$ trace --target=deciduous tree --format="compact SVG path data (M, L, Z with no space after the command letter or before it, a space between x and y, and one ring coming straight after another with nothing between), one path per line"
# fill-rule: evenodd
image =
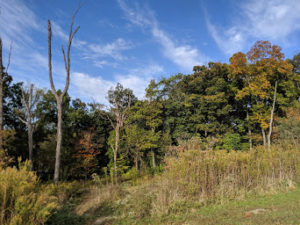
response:
M119 83L118 83L114 89L110 89L108 92L108 97L107 95L108 100L111 105L110 110L113 114L115 119L115 123L111 119L111 124L114 129L114 133L115 137L114 139L114 143L110 143L110 146L113 151L114 169L114 175L116 183L117 181L117 158L119 149L120 135L120 130L124 125L124 123L127 117L127 112L135 100L135 96L133 94L132 90L125 88Z

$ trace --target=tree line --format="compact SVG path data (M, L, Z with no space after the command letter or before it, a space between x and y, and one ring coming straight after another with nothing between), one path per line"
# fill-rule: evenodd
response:
M1 157L6 160L7 165L15 164L20 156L31 161L31 168L44 180L54 179L56 184L60 179L68 180L89 178L93 173L111 174L116 182L118 174L145 169L155 170L161 168L165 154L174 146L180 145L180 150L185 150L187 143L195 142L194 147L202 150L221 149L247 151L258 145L263 145L268 148L281 137L290 138L293 143L299 143L299 118L300 76L300 53L291 59L285 59L280 47L267 41L257 41L247 53L237 52L229 59L229 63L211 62L207 65L195 66L192 74L178 74L158 80L151 80L145 91L145 98L137 99L131 90L119 84L109 90L107 94L109 109L97 102L87 103L79 99L71 99L67 92L70 82L70 53L72 41L79 27L73 30L74 19L80 7L79 6L72 18L66 55L62 46L66 72L66 82L64 90L56 90L52 78L51 49L51 22L48 20L48 49L50 90L42 90L29 83L28 88L21 83L13 83L13 78L2 63L2 43L0 39L0 74L0 99ZM295 120L287 122L287 118Z

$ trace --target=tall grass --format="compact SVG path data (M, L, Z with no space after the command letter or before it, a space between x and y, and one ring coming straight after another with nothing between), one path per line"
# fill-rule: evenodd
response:
M0 225L31 225L44 224L49 217L51 213L57 206L57 198L45 191L40 189L39 181L35 173L30 170L30 164L28 161L23 164L19 162L19 169L10 167L4 168L6 169L0 167Z
M275 147L270 150L259 148L248 152L237 151L209 150L211 151L191 150L184 151L180 150L175 154L173 154L165 159L166 168L162 175L157 175L152 179L142 185L138 186L122 201L117 202L120 206L118 223L127 218L127 222L141 217L150 218L164 217L165 215L176 214L183 211L187 213L189 209L209 204L222 204L232 199L243 199L252 195L264 195L268 193L273 193L291 188L295 188L296 183L300 181L300 153L299 148L293 148Z
M280 147L269 150L263 148L259 148L255 150L245 152L239 151L231 151L229 152L221 150L213 151L188 151L179 153L177 157L170 157L166 159L167 169L163 177L168 180L169 190L176 190L181 197L201 201L214 202L220 200L241 197L250 193L257 192L264 192L292 186L294 182L299 181L300 169L300 151L294 148L285 149Z

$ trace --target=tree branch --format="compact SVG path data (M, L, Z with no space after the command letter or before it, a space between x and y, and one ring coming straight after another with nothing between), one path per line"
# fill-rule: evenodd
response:
M12 52L12 49L13 41L11 41L9 53L8 58L8 63L7 64L5 73L7 73L10 65L11 56Z
M22 101L24 106L27 112L28 114L30 110L26 100L25 93L23 86L21 87Z
M48 65L49 73L49 77L51 88L52 93L55 95L56 99L58 98L58 94L57 93L53 82L52 71L52 58L51 47L51 43L52 33L50 20L48 20Z
M21 122L22 122L27 125L27 121L23 120L19 115L18 118Z
M67 52L67 57L66 59L65 53L63 48L62 46L62 50L64 58L66 73L66 80L65 87L61 95L64 96L66 93L69 87L70 79L70 53L72 42L73 39L78 30L79 30L80 26L77 27L73 33L73 26L75 18L81 6L79 2L79 4L77 8L72 17L72 19L70 27L69 38Z

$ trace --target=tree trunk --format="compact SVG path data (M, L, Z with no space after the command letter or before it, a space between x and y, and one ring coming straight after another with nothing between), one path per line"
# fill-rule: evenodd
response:
M65 67L66 73L66 81L65 86L62 92L59 96L56 90L53 82L52 71L52 59L51 42L52 34L51 23L49 19L48 22L48 59L49 79L50 83L52 92L55 96L56 98L58 114L57 133L56 159L55 160L54 183L57 184L59 180L60 160L61 151L62 135L62 106L63 98L66 94L68 90L70 83L70 54L72 41L75 35L79 29L79 25L73 32L73 26L75 17L81 7L80 2L76 10L72 16L68 41L67 54L65 54L64 48L62 45L61 48L64 60Z
M136 155L134 160L135 162L135 166L137 172L139 168L138 167L138 155Z
M248 111L247 109L247 115L248 127L248 131L249 143L249 147L251 151L252 149L252 145L253 147L252 140L252 132L250 127L249 116Z
M3 147L3 132L2 134L3 128L3 69L2 52L2 40L0 37L0 149L4 148Z
M54 179L54 183L57 184L58 184L59 179L60 161L61 152L62 136L62 103L62 99L59 99L59 101L57 101L58 114L57 117L58 121L57 122L57 137L56 154L55 166Z
M120 127L118 123L115 130L115 144L114 159L114 175L115 181L117 184L117 157L119 145L119 133Z
M29 159L31 163L31 170L33 170L33 131L31 121L29 120L30 122L28 124L28 139L29 155Z
M152 150L151 149L152 153L152 165L154 169L156 167L155 156L155 152Z
M269 126L269 130L267 138L268 143L268 147L270 150L271 144L271 140L272 130L273 120L275 108L276 99L277 89L277 80L275 83L275 88L274 92L273 101L271 113Z
M249 147L251 151L253 147L252 138L252 132L250 128L249 128L248 132L249 138Z
M266 142L267 144L266 140L266 136L265 131L262 127L262 134L264 147L266 147Z

